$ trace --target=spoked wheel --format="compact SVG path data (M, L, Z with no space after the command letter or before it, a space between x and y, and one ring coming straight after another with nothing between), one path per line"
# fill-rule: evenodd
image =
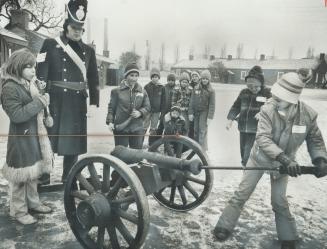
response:
M148 203L144 189L140 181L133 171L129 167L129 166L117 158L107 155L95 155L85 157L77 162L69 174L65 188L64 198L65 212L71 228L77 239L84 248L93 249L114 248L112 249L129 248L140 248L145 240L149 226L149 210Z
M184 172L175 170L176 178L169 186L162 189L153 195L158 202L164 206L177 211L188 211L200 205L208 196L211 190L213 183L213 175L211 171L205 168L199 175L194 175L187 171ZM150 151L156 152L171 156L190 160L196 158L200 159L203 165L208 165L208 159L206 155L202 150L199 144L187 137L181 136L176 137L168 136L160 139L153 143L149 150Z

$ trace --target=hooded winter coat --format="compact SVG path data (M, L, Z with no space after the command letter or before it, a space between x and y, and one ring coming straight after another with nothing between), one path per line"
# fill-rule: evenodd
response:
M43 112L44 106L38 97L39 93L37 88L34 84L30 84L29 90L25 88L23 82L15 77L6 75L3 80L1 98L2 107L8 116L10 120L9 134L8 138L7 149L6 162L2 170L3 176L9 181L18 183L37 179L42 174L51 172L53 165L53 155L49 139L43 121L44 116Z

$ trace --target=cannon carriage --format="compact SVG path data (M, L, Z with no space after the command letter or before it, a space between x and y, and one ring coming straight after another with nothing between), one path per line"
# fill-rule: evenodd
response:
M208 196L211 190L213 182L213 173L208 169L200 169L208 164L208 159L206 155L201 149L200 145L187 137L179 136L168 136L158 139L147 151L135 150L118 146L108 155L86 155L76 163L69 174L65 188L64 196L65 212L73 233L84 248L140 248L146 238L150 222L150 216L147 196L152 195L162 205L170 209L181 212L193 209L200 205Z

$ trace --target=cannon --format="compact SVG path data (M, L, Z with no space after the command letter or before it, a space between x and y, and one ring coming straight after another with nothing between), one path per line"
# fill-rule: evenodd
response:
M195 208L205 201L211 190L213 182L213 175L210 169L201 169L209 165L207 156L201 149L200 145L187 137L179 136L165 136L154 142L148 151L130 149L118 146L108 155L87 155L81 158L70 171L64 191L64 203L66 215L73 233L81 245L85 248L111 248L115 249L122 248L131 248L136 249L141 247L147 235L150 222L150 216L147 196L152 195L159 203L167 208L180 212L184 212Z

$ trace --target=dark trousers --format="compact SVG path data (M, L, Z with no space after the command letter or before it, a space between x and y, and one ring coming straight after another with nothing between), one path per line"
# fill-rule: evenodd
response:
M142 149L144 133L143 130L139 130L141 131L125 134L127 133L123 133L115 132L114 133L115 146L121 145L127 147L129 147L135 149Z
M240 150L241 154L242 162L241 162L243 166L246 166L249 156L255 140L256 134L254 133L250 133L240 132Z
M78 159L78 155L64 155L63 164L63 165L62 182L66 182L68 175L70 171L73 166L77 161Z
M194 128L194 121L190 121L189 130L188 137L194 139L195 138L194 131L195 133Z

